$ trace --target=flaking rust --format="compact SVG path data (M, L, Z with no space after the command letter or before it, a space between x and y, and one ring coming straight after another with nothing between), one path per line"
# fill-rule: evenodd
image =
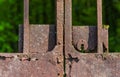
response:
M10 56L8 57L4 56L0 56L0 60L12 59L14 58L14 56Z
M17 55L13 54L15 55L0 55L0 60L14 60L27 61L37 61L38 60L35 56L34 54L34 56L31 54L15 54Z
M69 59L65 59L67 60L66 63L67 61L66 66L67 64L66 69L67 77L75 77L73 76L77 77L81 77L79 76L86 77L119 77L120 73L120 68L119 70L120 64L119 66L120 62L120 58L119 53L109 53L107 56L103 57L104 54L92 53L88 53L80 54L76 53L76 54L71 53L70 56L71 54L72 58L78 58L79 61L77 62L74 61Z
M108 25L104 26L102 26L102 0L97 0L97 26L73 26L72 28L71 21L72 17L71 16L71 0L65 0L65 26L64 30L65 34L64 41L65 39L64 45L65 43L65 69L66 77L119 77L120 75L120 57L118 52L118 54L114 53L109 53L108 40L108 31L109 27ZM71 41L71 37L72 35L72 39ZM84 53L81 51L85 51ZM88 53L85 52L87 51Z

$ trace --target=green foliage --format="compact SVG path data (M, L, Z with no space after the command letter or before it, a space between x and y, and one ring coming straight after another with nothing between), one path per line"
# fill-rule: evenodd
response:
M8 52L13 51L14 48L18 49L15 47L18 45L14 43L17 43L18 38L14 33L14 28L10 23L6 22L1 22L0 25L0 48L1 46L0 51L4 52Z
M0 36L0 51L3 52L18 51L18 25L23 23L23 0L0 0ZM120 52L120 39L119 41L120 35L120 0L103 0L103 24L105 24L110 25L109 32L109 41L110 51L113 52ZM96 0L72 0L73 4L72 2L73 9L72 7L73 25L97 25L97 21L96 4ZM55 24L55 1L57 0L30 0L30 23L33 24Z
M89 0L91 1L87 0L73 0L73 6L72 10L73 16L73 25L96 25L97 23L96 7L96 3L95 5L96 1L97 0Z
M19 4L15 4L18 2L15 0L0 0L0 10L1 8L0 12L1 10L0 15L0 52L13 52L18 51L18 43L17 45L18 41L18 24L22 23L21 20L22 22L21 15L22 17L22 12L18 10L19 8Z

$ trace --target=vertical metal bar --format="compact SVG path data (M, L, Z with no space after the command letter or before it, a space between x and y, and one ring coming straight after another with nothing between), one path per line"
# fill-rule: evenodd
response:
M101 34L102 30L102 0L97 0L97 37L98 41L97 48L98 46L97 51L99 53L103 53L102 40Z
M30 28L29 23L29 0L24 0L24 40L23 44L24 48L23 46L23 51L24 53L28 53L29 51L29 42L30 40L29 35L30 37L29 32Z
M56 22L57 36L57 41L56 39L57 43L58 48L59 46L59 51L55 51L57 52L57 59L61 61L61 63L57 64L57 68L64 68L62 61L63 63L63 32L64 18L64 2L63 1L65 0L56 0ZM63 69L60 70L61 69L58 69L59 71L59 77L63 77L64 71L63 73ZM61 56L60 57L60 55L61 55Z
M63 46L63 32L64 18L64 5L63 0L57 0L56 3L56 23L57 27L56 25L57 33L57 45L61 45L62 44Z
M65 0L65 23L64 28L65 32L64 30L65 35L64 33L65 37L64 35L64 39L65 43L64 41L65 45L65 51L71 51L72 39L72 11L71 7L72 9L72 4L71 0Z

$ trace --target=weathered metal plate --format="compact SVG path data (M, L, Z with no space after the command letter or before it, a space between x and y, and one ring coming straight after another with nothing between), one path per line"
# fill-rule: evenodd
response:
M94 53L89 54L85 53L87 54L83 54L81 53L76 52L74 53L67 53L65 54L69 57L66 57L66 72L67 76L65 77L120 77L120 54L110 54L106 55L100 54L92 54Z
M23 63L21 62L22 63L21 67L27 67L25 68L26 72L29 72L30 69L34 69L31 71L38 70L34 72L38 72L39 73L35 73L33 77L50 77L48 76L55 77L62 77L64 72L63 69L64 69L63 66L63 44L57 45L56 44L56 30L54 25L30 25L30 51L29 53L30 55L35 54L39 55L37 63L35 61L35 63L30 62L30 65L27 66L27 65L29 62L25 64L23 61ZM20 48L23 48L21 43L23 42L22 35L23 37L23 31L22 33L23 29L21 25L20 33L19 35L20 41L19 41L21 46L19 46L21 51L24 51ZM29 75L25 76L23 74L23 77L32 77L32 73L31 72L30 76ZM35 69L38 67L40 67L40 70ZM22 72L24 74L26 73L21 71L19 72ZM14 67L14 66L16 67L15 65L11 65ZM34 65L33 66L33 67L30 66ZM35 65L37 66L34 66ZM29 68L30 67L32 68ZM51 69L53 70L50 70ZM43 73L45 74L42 74Z
M56 30L54 25L30 25L30 52L33 52L31 53L35 52L39 53L38 52L42 53L43 52L52 51L54 49L56 42ZM19 33L20 37L19 35L19 51L23 51L24 50L20 48L24 48L22 46L24 45L20 43L24 42L23 41L23 31L22 33L23 29L22 30L21 28L23 28L22 25L20 28Z
M84 45L87 51L88 50L95 50L97 47L97 27L95 26L74 26L73 29L73 34L71 35L75 36L73 38L73 44L76 49L78 49L76 47L78 42L82 41L82 40L86 41L84 44ZM80 49L80 46L79 47ZM87 47L86 48L86 46L87 46Z
M57 61L55 57L55 54L50 53L48 52L49 53L37 54L31 54L31 55L30 58L32 59L28 60L27 57L25 60L25 55L30 55L30 54L3 54L5 55L1 54L0 55L0 77L61 77L60 74L61 76L61 71L63 71L62 68L57 67Z
M79 43L82 44L82 40L84 45L85 50L89 52L89 51L96 52L97 52L97 26L73 26L73 30L72 35L73 37L72 38L73 44L76 49L78 49L78 46L77 46ZM102 40L102 44L103 42L105 46L108 50L108 30L104 29L103 28L101 33L102 35L102 39L101 37ZM79 44L79 49L81 47Z
M56 42L56 30L54 25L30 25L30 52L44 52L53 50L55 46ZM86 41L84 45L85 46L87 46L87 48L85 47L87 51L93 51L95 52L97 48L97 27L95 26L73 26L72 36L75 36L73 37L72 38L74 47L77 49L77 44L81 41L79 40L83 40ZM101 33L102 35L103 44L104 43L106 48L108 49L108 30L104 29L103 28ZM20 41L19 45L20 43L19 51L23 51L21 49L23 45L21 44L22 42L22 40L21 40ZM20 39L22 39L22 35L23 37L22 33L19 37L20 37ZM21 29L19 33L21 33L22 29Z
M56 35L55 26L51 25L31 25L30 30L30 52L44 52L53 50L55 46L56 42Z

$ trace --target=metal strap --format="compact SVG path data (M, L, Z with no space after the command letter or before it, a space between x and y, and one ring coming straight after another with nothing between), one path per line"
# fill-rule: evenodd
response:
M97 0L97 35L98 43L97 45L98 49L97 47L98 51L97 49L98 53L103 53L102 40L101 34L102 30L102 0Z
M57 45L61 45L62 44L63 46L63 32L64 18L64 5L63 0L57 0L56 3L56 23L57 27L56 25L57 33Z
M29 51L29 44L30 40L29 35L30 37L29 32L30 28L29 23L29 0L24 0L24 38L23 47L23 51L24 53L28 53Z
M65 50L67 51L71 51L72 39L72 8L71 10L72 6L72 1L70 0L65 0L65 19L64 32L64 36L65 34L64 39L65 43L64 41L65 45Z

